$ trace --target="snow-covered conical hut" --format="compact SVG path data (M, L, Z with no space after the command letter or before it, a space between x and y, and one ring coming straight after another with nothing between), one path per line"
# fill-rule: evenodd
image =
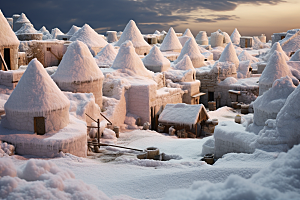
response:
M191 60L188 55L185 55L182 60L180 60L174 67L173 66L174 70L166 72L165 75L167 79L171 79L174 82L191 82L195 81L196 73L196 71Z
M13 26L14 31L15 31L19 30L22 26L24 24L29 23L29 24L31 23L24 13L22 13L19 17L14 23L14 28Z
M251 55L245 50L243 50L239 55L238 57L239 61L251 61L253 63L259 62L259 59Z
M57 86L48 74L42 65L37 59L32 59L25 72L4 106L5 112L6 114L1 124L6 127L12 129L31 131L35 131L35 125L39 119L44 118L45 133L52 131L57 131L68 125L69 121L69 110L70 102Z
M182 36L178 38L182 46L186 45L185 44L190 38L195 39L193 35L190 30L191 29L186 29L186 30Z
M232 42L228 43L221 55L219 61L220 62L231 62L235 64L237 70L239 66L239 60L236 54L235 48L234 47L232 43L230 43Z
M292 75L288 65L287 65L285 57L286 56L284 52L279 52L275 50L275 51L271 57L270 57L269 61L266 66L259 80L259 95L261 95L270 88L272 87L273 82L277 79L279 79L286 76L292 77Z
M289 61L300 61L300 49L298 49L292 56Z
M19 41L6 19L2 13L1 9L0 11L0 25L1 29L0 34L0 52L2 55L5 61L8 70L14 70L18 69L18 51L20 42ZM3 62L1 60L0 62L0 70L5 70L5 66Z
M69 33L64 34L62 33L58 33L56 37L56 39L61 40L69 40L80 28L74 25L73 25L68 32Z
M152 34L160 35L161 33L157 30Z
M51 77L62 91L68 91L76 93L93 93L95 98L95 102L102 108L102 89L103 81L104 77L101 71L97 65L95 60L90 52L88 48L83 42L79 41L74 41L68 48L64 55L62 60L59 65L56 72Z
M108 44L94 57L96 62L99 67L103 68L107 68L111 66L116 57L117 53L117 52L111 44Z
M170 61L165 57L163 55L157 46L153 46L153 48L151 49L149 54L145 57L142 60L146 68L151 71L156 72L162 72L166 71L170 69Z
M43 33L43 37L42 38L43 40L52 39L52 35L50 33L46 28L44 25L39 31L39 32Z
M74 34L70 39L70 41L74 41L78 40L84 43L88 46L90 50L93 55L94 56L104 48L108 43L104 40L102 36L101 36L96 32L87 24L85 24L82 28L75 33Z
M51 30L51 34L53 39L57 39L57 36L60 35L64 35L64 34L60 29L56 28L55 28Z
M204 62L205 57L202 55L194 38L190 38L185 44L181 51L180 55L178 56L177 60L174 61L175 64L179 62L183 59L185 55L188 55L191 60L193 64L194 68L199 68L207 65Z
M137 55L133 46L132 42L128 40L122 44L116 57L111 68L120 71L120 72L135 76L135 75L142 76L150 78L152 78L153 72L150 71L146 69L142 61L138 55Z
M43 38L43 33L39 31L37 31L31 23L24 23L21 28L17 31L15 33L20 41L24 41L37 40L42 40Z
M73 36L79 29L80 31L80 27L78 27L74 25L72 25L72 26L68 32L67 31L66 35Z
M213 47L223 46L224 35L221 33L217 31L212 33L211 34L210 41L211 47L215 48Z
M206 31L201 31L197 34L196 38L196 42L201 45L208 45L208 39Z
M184 36L186 36L194 38L194 37L189 28L187 28L183 35Z
M287 62L289 59L289 58L282 49L282 48L279 42L275 42L271 48L272 49L268 52L266 56L262 58L263 60L268 61L272 55L273 55L275 51L282 52L285 59Z
M162 52L167 51L181 52L182 46L173 28L171 26L170 28L160 47L160 49Z
M115 46L121 46L122 44L123 43L128 40L131 41L135 50L138 55L147 55L149 52L151 48L149 44L145 41L140 31L133 20L130 20L128 24L126 26L119 40L115 44Z
M227 44L231 42L232 42L230 37L227 32L222 32L222 33L224 37L223 43Z
M230 37L231 40L233 44L237 44L237 46L240 42L240 38L241 36L238 30L236 29L238 28L235 28Z
M276 119L276 117L278 113L283 106L288 96L293 92L296 87L293 85L293 81L290 77L286 76L279 79L275 80L271 88L262 95L257 98L254 102L253 104L254 112L254 117L253 117L255 125L260 126L264 126L267 119Z

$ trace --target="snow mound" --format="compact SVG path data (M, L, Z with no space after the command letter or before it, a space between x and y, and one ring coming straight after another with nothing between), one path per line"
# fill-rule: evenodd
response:
M98 66L111 66L117 55L117 52L111 44L108 44L94 57L96 62Z
M0 158L3 157L4 157L8 156L13 155L14 151L14 149L15 149L13 145L8 144L5 142L0 141ZM0 177L2 176L1 173L1 165L0 168Z
M81 29L81 28L74 25L72 25L72 26L68 32L65 34L71 36L75 34L77 31Z
M28 19L24 13L22 13L15 23L30 23L29 19Z
M68 48L64 55L62 60L59 65L56 72L52 75L53 81L60 83L65 83L80 82L91 81L101 79L105 78L104 77L101 71L98 67L96 62L88 48L83 42L79 41L74 41Z
M246 179L236 175L230 175L224 182L218 183L212 183L208 181L204 181L194 182L189 188L172 190L168 191L164 199L166 200L173 199L171 200L187 199L191 200L198 199L222 199L226 200L233 199L266 199L270 200L293 199L300 199L300 193L299 185L300 175L300 153L299 155L300 145L298 145L286 153L279 154L278 158L272 162L270 166L264 168L250 178Z
M121 46L125 41L130 40L135 48L137 47L150 46L144 39L140 31L136 25L136 23L132 20L130 20L128 24L126 26L120 38L116 43L115 46Z
M238 30L236 29L238 28L235 28L230 37L231 40L233 44L237 44L237 46L240 42L240 38L241 36Z
M0 11L0 25L1 29L0 34L0 44L1 46L18 45L20 44L20 42L10 26L3 14L1 10Z
M152 34L158 35L162 34L157 30Z
M292 56L290 60L291 61L300 61L300 49L298 49Z
M228 43L232 42L230 37L227 32L222 32L222 33L224 37L224 43L228 44Z
M191 70L189 69L195 70L192 62L189 56L188 55L184 55L184 56L174 67L174 69L181 70Z
M166 58L163 55L157 46L153 46L153 47L150 51L148 55L143 58L142 60L146 68L155 72L161 72L166 71L170 69L170 61Z
M204 57L200 52L197 44L195 40L196 39L190 38L185 44L181 51L180 55L178 57L174 62L174 64L178 63L179 62L183 59L185 55L188 55L190 58L195 68L199 68L206 65L204 62Z
M234 47L232 43L230 43L232 42L228 43L221 55L219 61L220 62L230 62L234 63L237 68L238 68L239 64L239 60L236 54L235 48Z
M146 69L142 61L138 55L136 54L135 50L131 41L127 41L122 44L116 57L111 68L113 69L120 70L126 74L127 70L134 74L141 76L145 76L151 78L153 73L153 72L150 71Z
M289 59L288 57L282 49L282 48L279 42L275 42L272 47L271 49L265 57L263 57L263 60L268 61L275 51L277 51L283 53L283 55L286 61L290 60Z
M64 34L60 29L56 28L54 28L53 30L52 28L51 34L53 39L57 39L57 36L60 35L64 35Z
M186 45L185 44L191 37L186 36L182 36L178 38L182 46Z
M299 30L289 38L286 38L286 40L281 42L281 46L284 52L285 51L286 53L295 52L299 49L300 49L300 30Z
M74 41L78 40L86 44L89 48L94 47L105 47L108 43L104 40L102 36L101 36L96 32L87 24L86 23L83 27L73 34L73 35L70 39L70 41Z
M201 45L208 45L208 39L206 31L201 31L197 34L196 38L196 42Z
M222 81L217 85L227 85L228 86L237 82L237 79L233 77L228 77L224 80Z
M273 83L276 79L279 79L286 76L292 77L292 75L288 65L287 65L285 57L286 56L284 52L279 52L275 50L275 51L271 57L270 57L269 61L266 66L259 80L259 93L260 95L271 87Z
M43 40L52 39L52 35L50 33L46 28L44 25L39 31L39 32L43 33L43 39L42 37Z
M270 48L270 46L267 42L267 44L262 42L261 41L257 36L254 36L253 39L253 46L252 44L253 49L259 49Z
M248 61L248 60L252 62L250 63L255 63L259 61L259 60L251 55L245 50L243 50L239 55L238 57L239 61Z
M166 51L181 50L182 48L182 46L173 28L171 26L170 28L160 47L161 52L162 51Z
M194 37L189 28L187 28L183 35L183 36L187 36L193 38L194 40Z
M22 26L19 30L15 32L16 35L25 34L35 34L40 33L42 32L38 32L31 23L26 23L22 24Z
M41 63L36 59L31 60L26 70L12 93L4 106L5 110L13 111L18 112L44 112L58 109L62 109L70 105L70 103L68 99L61 91L48 74Z

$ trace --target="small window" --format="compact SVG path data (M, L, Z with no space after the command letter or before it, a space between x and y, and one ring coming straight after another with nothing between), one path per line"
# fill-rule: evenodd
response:
M47 47L47 51L51 51L51 47Z
M146 54L148 53L144 53L144 56L148 55Z
M206 57L204 60L205 61L207 61Z
M285 38L285 36L281 36L281 40Z
M67 41L69 39L67 38L63 38L63 40Z
M214 92L208 92L208 101L214 101Z

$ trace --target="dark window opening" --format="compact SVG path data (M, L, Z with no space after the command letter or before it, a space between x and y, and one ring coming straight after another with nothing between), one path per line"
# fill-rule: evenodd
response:
M148 55L146 54L148 53L144 53L144 56Z
M195 74L193 74L193 80L195 80Z
M205 61L207 61L206 57L204 60Z
M208 101L214 101L214 92L208 92Z
M10 48L4 48L4 59L7 66L8 70L11 70L11 66L10 53Z
M45 117L34 117L34 132L38 135L44 135L45 133Z
M63 40L67 41L69 39L67 38L63 38Z
M281 36L281 40L285 38L285 36Z
M51 51L51 47L47 47L47 51Z

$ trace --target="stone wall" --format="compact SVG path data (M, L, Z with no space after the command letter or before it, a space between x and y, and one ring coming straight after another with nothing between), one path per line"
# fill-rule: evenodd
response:
M21 70L17 70L1 71L0 69L0 85L4 85L10 88L10 89L14 89L21 78L23 74L26 71Z
M11 45L1 46L0 44L0 52L2 55L4 59L4 50L5 48L9 48L10 50L10 64L11 70L17 70L18 68L18 45ZM0 70L5 70L4 67L4 65L0 59Z
M188 92L184 94L183 93L182 101L183 103L190 104L194 104L195 102L194 103L194 98L192 96L199 93L200 87L200 81L198 80L191 82L185 82L179 83L183 86L182 88L183 90L187 90ZM199 101L198 102L199 104Z

